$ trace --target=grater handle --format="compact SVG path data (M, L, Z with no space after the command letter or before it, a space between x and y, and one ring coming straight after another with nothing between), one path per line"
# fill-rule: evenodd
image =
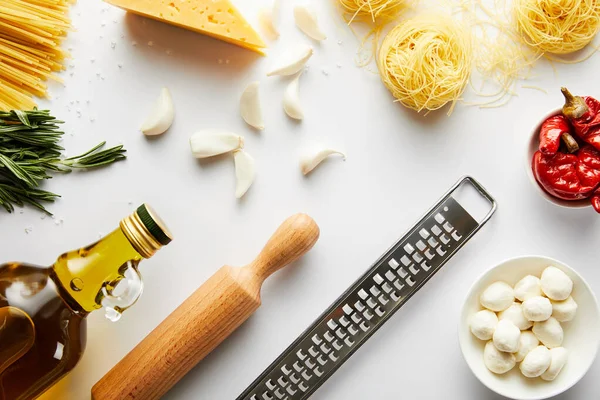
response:
M260 284L273 273L296 260L310 250L318 240L320 233L320 229L314 220L308 215L299 213L290 217L283 222L269 240L255 260L244 268L248 269Z

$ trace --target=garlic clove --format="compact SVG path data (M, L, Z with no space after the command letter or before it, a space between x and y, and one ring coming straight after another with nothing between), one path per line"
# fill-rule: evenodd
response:
M278 38L280 34L278 29L279 23L279 13L280 5L279 0L274 0L271 7L265 7L260 10L258 16L259 22L262 28L271 35L275 38Z
M304 175L308 174L324 160L331 155L336 154L341 155L343 160L347 159L346 158L345 154L339 151L331 149L321 149L311 154L309 154L301 158L300 163L301 170Z
M237 199L242 198L254 181L255 175L255 163L253 158L246 152L240 149L234 152L234 159L236 178L236 190L235 195Z
M256 81L249 84L245 89L240 98L240 112L242 117L246 123L255 128L260 130L264 129L264 124L259 95L259 82Z
M294 119L302 120L304 115L300 102L299 95L299 79L302 72L300 72L288 85L285 91L283 101L283 106L284 110L288 116Z
M320 41L326 39L326 35L321 31L318 25L316 13L313 10L306 6L299 5L294 8L294 17L296 25L302 32L311 38L315 40Z
M313 48L308 45L302 45L297 48L294 52L289 54L271 71L267 73L267 76L280 75L287 76L292 75L300 71L313 54Z
M244 140L243 137L232 133L214 130L205 130L193 134L190 138L190 147L195 158L206 158L218 155L223 154L243 148L244 144Z
M174 117L174 108L171 94L167 88L163 88L158 99L155 103L152 112L143 124L141 130L145 135L150 136L160 135L169 129L172 124Z

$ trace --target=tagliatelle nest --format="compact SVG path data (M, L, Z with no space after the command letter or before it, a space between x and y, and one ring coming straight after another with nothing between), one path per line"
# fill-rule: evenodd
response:
M522 35L526 43L542 51L557 54L565 54L580 50L591 42L600 29L600 1L596 0L513 0L513 13L517 29Z
M388 33L381 45L378 54L378 68L383 82L395 98L405 106L417 111L438 109L450 102L454 104L447 114L452 112L455 103L461 96L469 79L472 66L472 46L470 33L457 21L448 16L427 13L401 23Z

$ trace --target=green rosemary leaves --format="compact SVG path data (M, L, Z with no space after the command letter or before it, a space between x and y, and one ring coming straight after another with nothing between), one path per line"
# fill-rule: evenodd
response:
M104 166L126 158L124 149L122 145L103 150L105 141L83 154L65 159L61 158L61 152L64 150L58 143L65 133L59 130L59 125L63 123L54 117L46 110L21 111L14 110L9 112L0 112L0 206L9 212L14 211L14 206L22 206L26 203L32 205L49 214L51 213L40 203L53 201L58 195L38 188L43 179L52 179L51 172L69 173L74 169L84 169Z

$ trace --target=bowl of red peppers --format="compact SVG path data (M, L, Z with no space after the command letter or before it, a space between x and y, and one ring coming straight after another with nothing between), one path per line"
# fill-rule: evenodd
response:
M575 208L591 206L600 214L600 101L590 96L574 96L565 88L560 88L566 100L563 107L552 112L536 126L529 148L528 157L530 161L529 175L545 198L555 204L566 207Z

